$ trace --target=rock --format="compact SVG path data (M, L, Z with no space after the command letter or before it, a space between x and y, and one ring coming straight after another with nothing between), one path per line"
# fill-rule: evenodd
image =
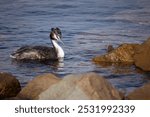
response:
M114 50L114 49L113 45L108 45L107 50L107 52L110 52Z
M37 98L39 94L44 91L50 86L53 84L57 83L60 79L54 75L52 74L46 74L38 76L28 83L26 87L24 87L18 95L17 98L24 99L36 99L36 96Z
M134 57L135 65L145 71L150 71L150 38L142 44L137 48L136 48Z
M21 89L21 88L19 81L15 78L17 77L15 77L9 73L4 73L0 72L0 99L4 99L12 97L14 97L18 94Z
M150 100L150 83L149 83L145 84L145 85L141 87L136 89L132 92L127 95L126 99L135 100Z
M103 62L118 63L123 63L121 62L128 63L134 63L133 55L134 55L135 48L139 46L138 44L123 44L121 45L115 49L111 50L111 51L104 55L94 57L93 60L94 62L99 63Z
M61 81L56 83L52 85L46 90L39 95L38 98L38 99L43 100L47 99L54 100L52 99L68 100L81 99L79 100L92 99L97 99L95 100L102 99L122 99L122 97L120 93L105 79L97 74L93 73L84 73L86 74L72 75L68 75L64 77Z

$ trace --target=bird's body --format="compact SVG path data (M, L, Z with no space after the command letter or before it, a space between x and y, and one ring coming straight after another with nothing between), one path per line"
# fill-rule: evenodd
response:
M52 28L51 30L50 37L53 47L39 46L24 46L20 48L16 51L10 55L10 57L15 59L18 60L47 60L51 59L54 60L58 60L64 57L64 52L62 48L61 48L57 42L58 41L59 41L61 37L61 33L59 28Z
M35 59L39 60L54 59L55 59L57 55L56 54L55 49L53 48L42 46L32 46L34 47L30 46L26 46L19 48L17 51L12 54L11 53L11 58L14 58L18 60L20 59L21 60L26 59L37 60Z

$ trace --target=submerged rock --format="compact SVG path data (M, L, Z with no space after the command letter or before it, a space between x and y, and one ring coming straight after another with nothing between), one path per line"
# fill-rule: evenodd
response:
M42 100L45 99L65 99L69 100L80 99L86 100L84 99L97 99L95 100L102 99L122 99L122 97L118 91L106 80L102 77L97 74L93 73L87 73L83 74L73 75L68 75L64 77L61 81L56 83L52 85L46 90L42 92L39 94L38 99Z
M38 76L28 83L26 87L25 86L17 96L17 98L24 99L36 99L36 98L40 93L44 91L50 86L53 84L57 83L60 79L54 75L52 74L45 74Z
M148 83L143 86L134 90L133 92L129 93L127 97L126 98L126 99L135 100L150 100L150 83Z
M8 73L0 73L0 99L6 99L11 97L15 97L19 92L21 89L20 83L18 83L20 82L16 79L17 78L12 75Z
M105 62L112 63L123 63L121 62L128 63L134 63L134 61L133 57L135 52L135 48L139 46L139 44L123 44L121 45L115 49L110 49L112 50L107 53L107 54L99 56L94 57L92 60L97 63Z
M135 65L145 71L150 71L150 38L142 44L137 48L136 48L134 57Z

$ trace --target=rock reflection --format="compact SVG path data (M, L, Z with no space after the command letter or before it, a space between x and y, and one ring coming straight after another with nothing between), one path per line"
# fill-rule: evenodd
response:
M98 62L100 63L95 63L96 65L101 67L104 68L111 68L111 72L114 74L124 74L135 73L136 71L136 70L135 66L131 63L118 63L104 62Z

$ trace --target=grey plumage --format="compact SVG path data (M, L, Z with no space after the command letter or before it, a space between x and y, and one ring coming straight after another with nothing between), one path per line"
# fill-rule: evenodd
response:
M38 60L43 60L52 59L56 59L57 57L56 51L55 48L42 46L32 46L34 47L30 46L24 46L22 47L15 52L11 54L12 58L23 60L25 59Z

